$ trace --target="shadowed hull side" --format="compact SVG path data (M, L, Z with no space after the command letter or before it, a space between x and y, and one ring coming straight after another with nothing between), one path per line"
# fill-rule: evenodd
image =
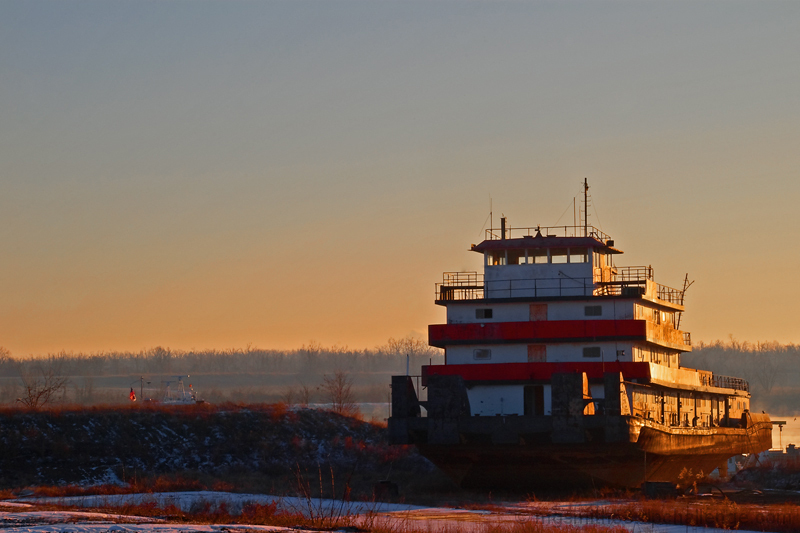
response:
M442 445L419 443L420 452L464 488L514 489L519 490L554 487L561 488L582 488L595 486L638 487L644 480L677 483L688 474L710 473L733 455L758 451L769 447L771 442L771 422L755 420L746 428L668 428L652 422L632 417L625 417L632 436L638 435L638 439L630 442L589 442L574 444L539 444L527 445L476 443Z

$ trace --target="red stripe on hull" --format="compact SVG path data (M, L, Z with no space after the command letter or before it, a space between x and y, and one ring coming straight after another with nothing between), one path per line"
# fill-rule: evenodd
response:
M441 347L458 344L506 343L513 342L576 341L581 339L602 340L613 340L622 338L640 340L646 340L646 320L577 320L575 321L543 321L429 325L429 342L431 346Z
M554 373L570 373L585 372L588 379L602 380L606 372L621 372L626 380L636 379L650 381L650 364L645 362L615 362L574 362L552 363L543 362L529 363L507 363L422 366L422 373L423 385L427 385L427 377L433 375L458 375L468 382L477 382L550 381Z

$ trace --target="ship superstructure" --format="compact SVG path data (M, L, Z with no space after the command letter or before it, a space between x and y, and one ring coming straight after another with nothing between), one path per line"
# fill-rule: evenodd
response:
M681 367L680 354L691 350L691 335L680 330L686 284L679 290L656 283L651 266L615 267L615 257L622 253L608 235L590 225L524 228L508 228L503 217L500 228L487 230L486 239L470 249L483 256L483 272L446 272L436 288L436 303L447 308L447 324L429 325L429 344L445 350L445 364L422 367L421 385L427 388L427 400L420 401L411 376L394 376L392 384L392 415L389 422L392 443L411 444L463 485L514 487L597 484L636 486L646 481L677 481L688 472L709 473L736 453L757 453L771 447L771 423L766 415L750 414L748 385L744 380Z

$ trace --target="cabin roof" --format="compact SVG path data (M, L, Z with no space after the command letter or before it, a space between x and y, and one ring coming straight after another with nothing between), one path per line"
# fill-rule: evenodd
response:
M487 251L498 250L507 250L545 248L564 248L568 247L573 248L590 248L599 249L611 254L620 254L624 252L613 247L613 241L603 242L593 237L552 237L539 235L535 236L526 235L520 238L500 239L488 239L478 244L471 247L471 250L480 253Z

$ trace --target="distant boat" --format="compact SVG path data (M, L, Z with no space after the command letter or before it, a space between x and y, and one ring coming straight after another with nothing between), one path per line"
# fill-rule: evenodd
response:
M163 389L163 393L158 400L150 387L151 381L147 381L148 389L145 389L145 377L139 377L140 387L140 394L141 398L137 398L136 394L132 386L130 391L129 397L132 402L139 400L143 402L167 405L188 405L201 403L205 403L205 400L199 399L197 393L189 383L189 391L186 390L183 379L184 376L175 376L175 380L162 381ZM174 382L175 388L172 387Z
M184 385L183 376L176 376L177 382L174 391L171 386L174 381L169 381L161 382L166 384L164 391L164 394L160 403L164 405L188 405L200 403L204 403L204 400L197 399L197 394L190 383L188 392Z

